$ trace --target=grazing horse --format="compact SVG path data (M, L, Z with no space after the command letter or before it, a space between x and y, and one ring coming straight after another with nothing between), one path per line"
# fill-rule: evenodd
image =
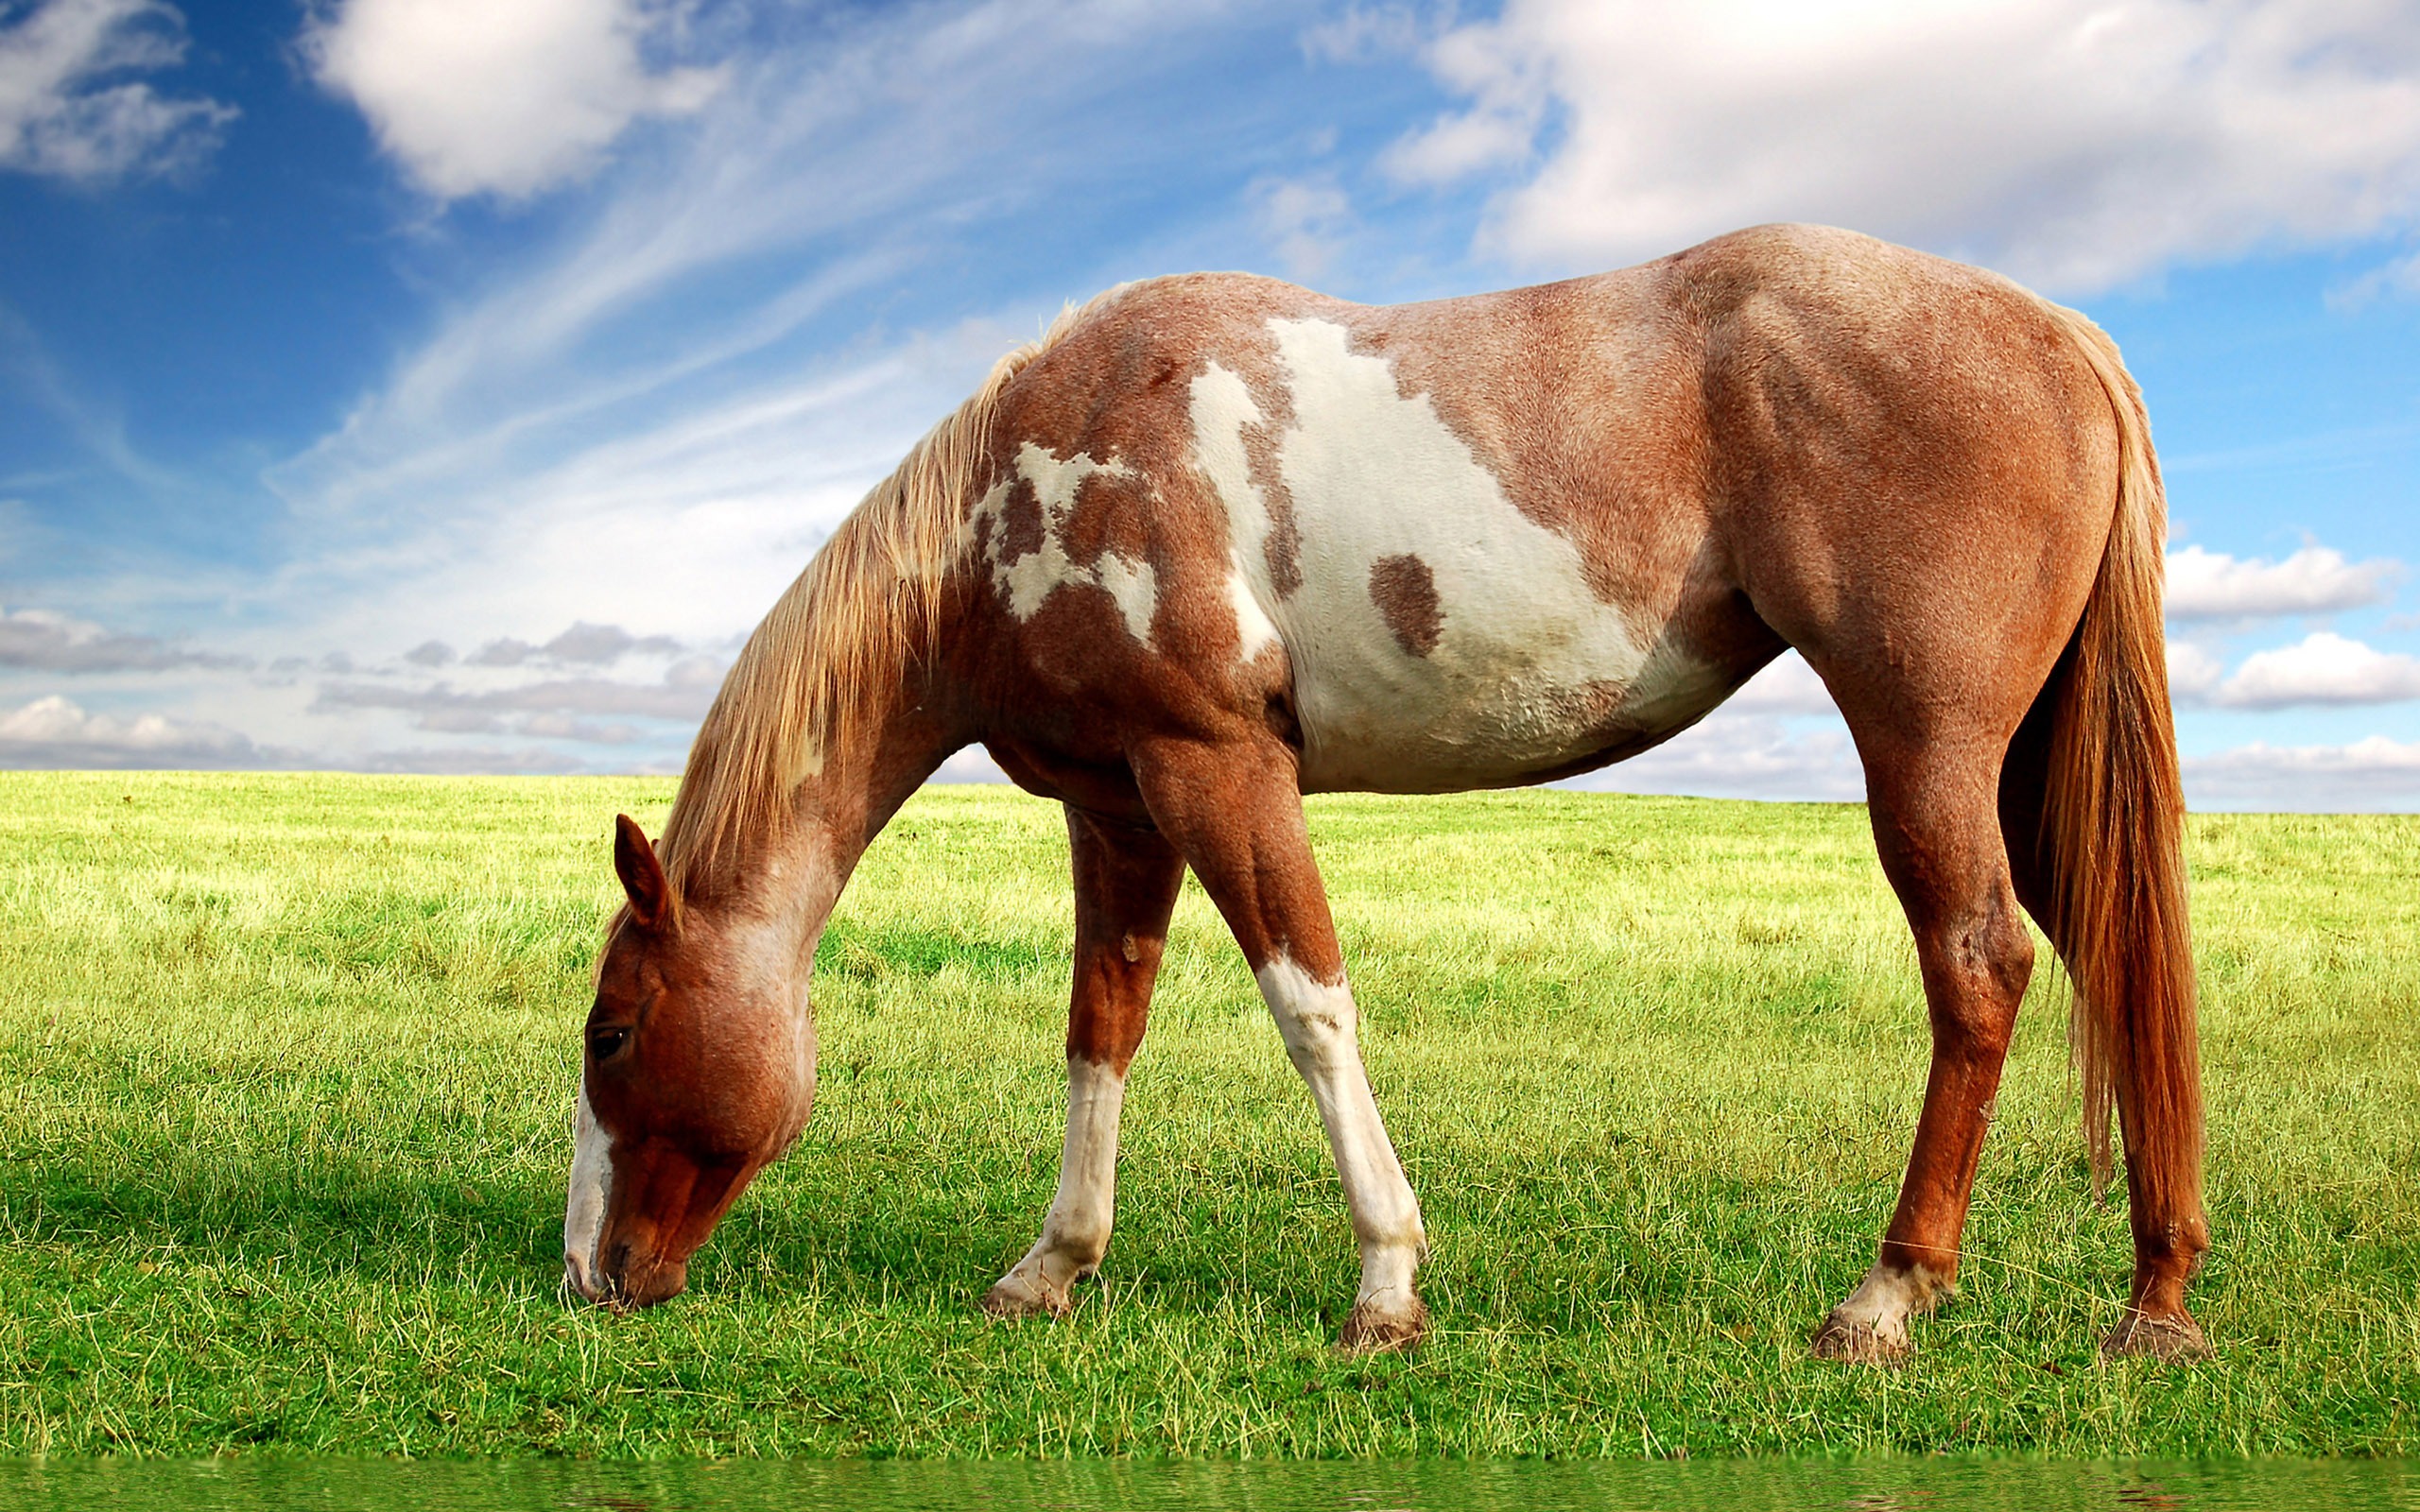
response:
M2183 1294L2208 1239L2201 1203L2203 1129L2176 760L2160 628L2165 505L2137 389L2095 325L1996 276L1831 229L1767 226L1620 272L1440 302L1369 308L1241 274L1167 277L1108 291L1008 358L848 518L753 632L701 727L658 848L624 816L614 858L629 902L609 931L589 1021L565 1235L567 1283L589 1299L643 1307L680 1292L689 1258L754 1174L801 1132L816 1086L808 975L825 919L866 846L945 757L978 741L1019 785L1064 804L1076 888L1068 1114L1059 1185L1037 1241L983 1299L995 1314L1060 1314L1110 1241L1119 1110L1184 871L1190 867L1237 938L1326 1128L1360 1251L1360 1280L1340 1344L1375 1349L1420 1338L1423 1221L1362 1070L1355 1003L1299 801L1305 791L1431 793L1543 782L1624 759L1687 729L1789 646L1820 674L1856 738L1880 862L1914 932L1933 1058L1901 1194L1871 1269L1813 1336L1817 1355L1876 1361L1909 1349L1908 1321L1953 1285L1973 1180L2033 953L2021 906L2066 961L2095 1176L2107 1179L2110 1109L2120 1115L2135 1248L2133 1294L2106 1349L2177 1357L2204 1348Z

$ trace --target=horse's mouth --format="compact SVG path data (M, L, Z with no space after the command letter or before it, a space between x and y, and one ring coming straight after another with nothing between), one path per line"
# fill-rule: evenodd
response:
M621 1315L656 1306L685 1291L686 1265L657 1263L641 1267L625 1267L615 1271L594 1270L578 1255L566 1253L559 1295L567 1302L574 1297ZM633 1268L643 1271L634 1283L630 1273Z

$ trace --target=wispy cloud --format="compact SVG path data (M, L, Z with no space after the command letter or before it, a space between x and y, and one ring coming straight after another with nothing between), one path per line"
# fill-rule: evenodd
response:
M1355 226L1348 198L1331 178L1269 178L1254 184L1249 192L1263 230L1288 276L1313 282L1325 272Z
M384 748L314 764L334 770L425 775L506 776L565 773L582 770L584 764L579 757L543 746L527 745L514 747L403 747ZM629 769L677 772L678 763L667 765L646 765Z
M491 641L467 660L469 665L503 667L537 661L564 664L601 666L611 664L629 655L672 655L683 650L682 643L668 636L637 636L616 625L600 625L580 621L542 645L509 638ZM441 665L452 654L439 643L430 643L406 657L424 665Z
M2376 266L2330 290L2325 298L2329 308L2342 312L2358 312L2385 298L2420 298L2420 252L2414 252Z
M81 451L119 477L157 495L174 495L184 491L182 479L139 454L127 437L123 417L81 392L47 351L29 324L5 302L0 302L0 381L60 423Z
M186 50L182 13L159 0L39 0L27 10L0 6L0 168L86 182L176 171L209 156L237 112L215 99L166 97L134 76L178 67Z
M944 301L940 318L892 325L902 271L1021 215L1102 215L1073 184L1112 179L1154 148L1102 123L1151 104L1153 76L1189 64L1184 37L1249 5L995 0L979 4L867 9L732 58L725 84L675 136L611 168L560 240L461 303L332 435L266 474L296 517L298 552L251 599L316 621L330 644L473 646L534 621L607 620L698 644L743 633L835 524L998 356L1086 284L974 317Z
M1440 83L1468 102L1397 142L1389 166L1409 183L1447 183L1483 174L1509 179L1481 232L1481 246L1520 265L1562 266L1622 262L1665 251L1737 225L1782 218L1835 222L1976 260L2065 291L2095 290L2180 260L2214 260L2269 243L2309 244L2408 226L2420 212L2420 13L2409 7L2016 0L1951 7L1736 0L1675 7L1644 0L1509 0L1499 15L1444 27L1420 52Z
M338 680L322 683L310 708L313 713L337 714L374 710L408 713L416 729L447 733L509 734L624 746L647 739L683 739L703 716L719 683L722 666L702 658L675 662L657 682L635 682L594 677L544 679L486 688L458 688L447 680L417 685L386 680ZM671 722L680 727L676 734L629 724L630 718Z
M2339 811L2420 807L2420 745L2375 735L2342 746L2274 746L2261 741L2208 756L2189 757L2183 763L2188 796L2195 807L2244 807L2273 810Z
M155 637L109 631L99 625L43 610L0 610L0 666L55 673L78 674L165 670L184 668L238 669L253 665L251 658L177 647Z

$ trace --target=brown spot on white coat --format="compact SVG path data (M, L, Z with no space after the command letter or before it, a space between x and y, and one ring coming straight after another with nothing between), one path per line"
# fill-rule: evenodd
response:
M1426 657L1435 649L1442 633L1443 619L1433 574L1418 556L1407 553L1381 558L1371 566L1370 594L1392 634L1409 656Z

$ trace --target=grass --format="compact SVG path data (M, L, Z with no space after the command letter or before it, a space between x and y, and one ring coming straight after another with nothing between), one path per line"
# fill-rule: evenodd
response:
M758 1183L698 1260L687 1297L637 1317L563 1305L556 1291L578 1026L610 887L607 824L617 806L657 824L671 790L665 781L12 774L0 786L0 1457L112 1452L1375 1456L2021 1451L2077 1455L2414 1453L2420 1429L2420 819L2224 816L2192 824L2218 1246L2194 1297L2218 1356L2197 1366L2102 1363L2093 1349L2125 1293L2123 1202L2090 1200L2053 998L2036 985L1982 1166L1962 1296L1919 1327L1917 1363L1891 1372L1808 1361L1807 1334L1862 1271L1893 1201L1924 1072L1924 1015L1908 941L1857 809L1547 794L1315 801L1312 816L1364 1012L1372 1076L1429 1220L1434 1337L1409 1358L1341 1359L1327 1347L1354 1282L1351 1238L1318 1124L1231 941L1189 885L1128 1106L1119 1228L1103 1280L1061 1324L993 1325L971 1304L1032 1238L1056 1177L1069 905L1056 809L1005 790L928 790L867 857L825 939L817 985L822 1093L803 1144Z

